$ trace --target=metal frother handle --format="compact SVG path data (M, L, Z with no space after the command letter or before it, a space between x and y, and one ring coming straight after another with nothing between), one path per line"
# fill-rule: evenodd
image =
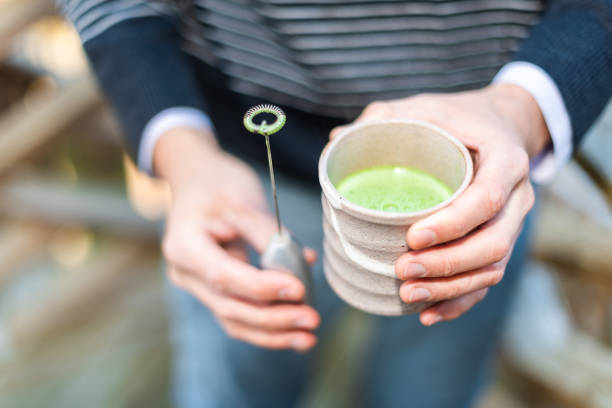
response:
M312 287L310 267L304 257L302 245L287 231L282 228L278 203L270 145L269 136L280 130L286 122L286 116L281 109L273 105L259 105L247 110L243 122L246 129L253 133L259 133L265 137L271 185L273 197L278 230L271 239L261 257L261 266L267 269L274 269L295 275L303 282L306 291L305 302L312 304ZM256 125L253 120L260 113L268 113L274 115L276 120L269 125L265 120Z

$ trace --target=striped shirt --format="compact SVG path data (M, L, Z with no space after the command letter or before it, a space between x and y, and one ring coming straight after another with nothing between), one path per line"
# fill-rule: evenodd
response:
M120 22L140 17L159 16L174 18L180 31L183 50L226 74L231 90L310 112L351 119L370 101L397 98L423 92L447 92L481 87L487 84L504 63L517 51L520 43L539 19L543 9L543 2L536 0L438 0L432 1L365 0L56 0L80 33L84 44Z

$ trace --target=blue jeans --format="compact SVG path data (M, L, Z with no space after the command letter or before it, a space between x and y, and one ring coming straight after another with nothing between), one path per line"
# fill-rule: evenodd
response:
M459 319L427 327L420 326L417 316L389 317L373 316L373 334L360 383L360 404L369 407L455 408L471 406L479 390L485 382L501 325L527 251L527 226L518 241L502 282L491 289L484 300ZM169 286L173 319L172 336L174 357L173 372L173 394L177 408L251 407L282 408L294 406L313 372L312 362L318 348L306 354L298 354L292 351L273 351L262 349L228 338L207 309L188 293ZM320 189L280 174L278 178L281 213L284 222L304 244L322 252ZM316 294L316 307L324 321L318 335L325 336L335 329L328 324L344 305L331 290L323 277L320 259L313 269ZM262 179L265 185L268 176L264 173Z

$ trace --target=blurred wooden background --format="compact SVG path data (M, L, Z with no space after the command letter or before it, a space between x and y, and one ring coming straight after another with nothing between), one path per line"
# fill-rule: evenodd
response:
M0 255L0 407L170 407L168 392L169 349L168 322L158 244L158 223L169 197L165 186L138 173L121 152L119 127L92 79L74 30L55 14L51 0L0 0ZM608 107L575 158L550 184L540 189L537 226L531 262L506 331L499 358L499 373L479 404L480 408L529 407L612 407L612 108ZM302 402L305 407L355 406L350 379L368 333L368 316L348 310L338 337L328 340L324 352L342 356L334 365L325 364Z

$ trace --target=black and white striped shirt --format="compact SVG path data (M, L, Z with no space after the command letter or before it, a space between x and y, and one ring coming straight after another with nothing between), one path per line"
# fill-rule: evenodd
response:
M352 120L370 101L400 98L423 92L449 92L486 86L503 65L496 79L517 84L527 90L538 103L551 133L557 166L569 157L573 142L575 146L608 101L612 92L612 0L517 0L67 0L55 0L77 29L96 74L123 123L132 156L148 171L156 135L151 124L165 112L174 112L164 124L190 121L191 125L208 121L205 113L212 108L202 93L199 74L184 57L188 53L224 74L223 85L235 93L326 117ZM186 107L198 113L199 119L179 119L175 107ZM312 165L315 148L310 155L294 155L304 168Z
M191 1L135 0L58 0L65 13L74 23L85 43L122 21L146 16L163 15L176 18L179 24L183 50L218 68L231 79L229 86L232 90L312 112L347 118L352 117L370 101L395 98L422 92L454 91L485 86L516 50L544 9L540 0L438 0L434 1L372 0L195 0Z

